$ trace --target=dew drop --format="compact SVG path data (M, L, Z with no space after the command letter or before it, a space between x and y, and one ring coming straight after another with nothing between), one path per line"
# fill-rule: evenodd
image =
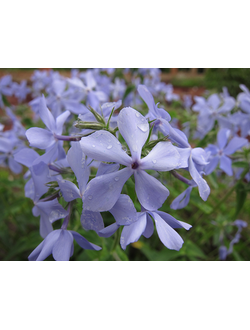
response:
M139 118L140 116L140 115L137 111L136 113L136 117Z
M95 148L95 145L93 143L92 147Z
M114 179L116 182L119 181L119 177L115 177L115 179Z
M107 149L111 149L112 147L112 145L109 145L108 144Z
M144 124L138 124L137 127L143 132L147 132L148 130L148 124L146 123Z
M156 162L155 158L154 160L151 161L155 164Z
M89 195L88 198L90 200L92 200L93 196L91 195Z

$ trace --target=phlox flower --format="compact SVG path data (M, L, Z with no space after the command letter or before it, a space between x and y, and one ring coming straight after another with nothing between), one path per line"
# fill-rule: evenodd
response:
M101 130L81 139L80 143L83 150L86 155L93 159L106 162L113 162L124 165L124 168L116 172L98 176L90 181L83 196L83 200L84 208L94 211L106 211L111 209L118 199L124 184L132 174L135 179L135 188L138 199L143 206L148 209L157 209L162 206L169 194L168 189L155 178L144 170L169 171L179 166L180 156L178 152L170 142L160 142L151 150L147 156L141 159L141 151L148 137L149 131L149 125L144 116L132 108L128 107L121 110L118 116L117 122L120 133L126 142L131 152L131 157L123 150L121 144L117 138L109 132Z
M69 202L77 198L82 198L86 189L90 172L88 164L91 161L86 159L85 155L82 150L79 142L73 142L71 147L68 152L67 157L68 162L74 173L75 173L79 188L74 183L70 181L59 178L58 181L61 192L65 201ZM127 225L138 219L137 216L135 207L129 196L125 195L120 195L116 203L109 211L114 217L119 224ZM81 217L81 224L85 230L94 230L97 232L104 228L104 223L100 212L94 212L83 206ZM96 176L96 177L117 171L119 168L119 164L106 164L100 163ZM85 205L86 201L83 202Z
M77 232L64 229L59 229L51 232L37 247L28 257L29 261L43 261L51 254L56 261L69 261L70 257L73 255L74 247L73 241L75 240L79 246L84 249L95 250L100 250L102 248L90 242Z
M233 175L232 165L232 161L230 157L235 151L241 148L248 143L247 139L235 136L228 142L230 135L230 129L224 128L218 132L217 137L217 145L209 144L205 151L210 152L210 160L209 164L205 168L205 174L209 174L213 172L219 163L220 163L219 167L228 175L231 176Z
M84 96L83 94L78 92L74 89L70 88L66 90L67 85L67 81L63 79L54 79L51 84L51 88L48 97L46 98L46 102L48 106L51 110L55 118L59 116L63 111L68 110L72 113L79 114L89 112L87 108L81 102Z
M46 149L46 151L53 149L53 154L58 155L58 159L65 158L65 153L63 147L63 141L60 140L63 129L63 126L70 114L70 112L66 111L60 115L55 119L47 107L46 102L43 95L40 100L39 114L47 129L40 128L36 127L29 128L26 132L26 136L31 146L41 149Z
M100 102L104 102L107 101L107 96L103 91L99 90L97 90L97 84L92 72L93 71L87 71L84 75L85 83L80 79L76 77L74 78L69 78L68 81L70 85L74 86L84 93L87 97L87 103L86 101L87 106L90 105L93 109L97 110L99 108Z
M170 115L163 109L157 107L151 94L145 85L139 85L138 92L147 105L149 109L148 117L152 120L155 119L154 124L155 130L159 130L173 142L177 144L179 148L175 147L178 151L180 155L180 160L178 168L183 168L188 169L190 174L192 178L198 186L200 196L205 202L210 194L210 189L206 181L202 177L201 173L205 165L207 165L207 155L205 151L201 148L192 148L188 142L186 135L178 129L171 126L169 122L171 119Z
M206 135L213 127L216 120L220 121L220 119L224 117L220 115L230 112L234 107L236 103L235 99L229 96L222 99L216 94L213 94L209 96L207 100L203 97L194 96L194 100L197 102L192 106L193 111L199 112L197 129L201 136L202 137Z
M171 215L161 211L155 210L148 211L142 207L141 212L138 212L138 220L129 225L124 227L122 231L120 241L121 247L125 250L127 245L134 242L138 241L141 236L142 235L147 238L151 237L154 231L154 225L151 217L155 220L156 230L161 241L167 248L175 250L179 250L182 246L184 242L180 235L173 228L184 228L188 231L192 226L184 222L180 221L176 219ZM120 227L120 223L115 223L100 231L98 235L102 237L109 237Z

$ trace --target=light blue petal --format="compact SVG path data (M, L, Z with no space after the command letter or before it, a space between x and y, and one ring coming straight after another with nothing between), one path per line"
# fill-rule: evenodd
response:
M97 233L101 237L109 237L113 235L117 230L117 229L121 226L117 225L117 223L114 223L106 227Z
M141 169L150 169L158 171L169 171L179 167L180 163L180 155L176 148L173 146L171 142L158 142L155 147L151 150L149 154L141 160Z
M145 211L138 216L138 220L130 225L128 226L124 226L121 236L120 241L121 246L123 250L125 250L127 245L134 242L138 241L143 232L145 231L147 223L147 214Z
M40 149L46 149L53 145L56 142L54 137L52 133L49 131L45 129L35 127L28 129L26 132L26 136L30 144L30 146L39 148Z
M224 149L224 148L227 143L228 139L230 135L230 130L226 128L222 128L224 129L220 129L219 133L218 131L217 137L218 145L221 150Z
M189 187L184 191L179 195L179 196L174 199L170 206L170 208L174 209L175 210L184 208L189 202L190 198L190 194L192 190L193 187Z
M148 138L149 130L149 125L147 120L142 114L130 107L126 107L121 110L118 116L117 122L120 134L122 135L128 146L131 152L132 158L134 160L139 160L141 155L141 151L143 146Z
M100 213L99 212L95 212L89 211L83 209L81 216L81 223L84 229L87 230L93 230L97 232L103 229L104 227L103 219Z
M247 139L235 136L235 138L234 136L230 142L229 142L227 146L224 150L224 154L226 155L230 155L234 153L237 150L241 148L248 143L248 141Z
M83 205L84 209L96 212L108 211L114 206L118 199L120 195L122 188L124 184L132 174L133 170L129 168L125 168L116 172L103 175L96 177L89 182L83 196Z
M89 178L90 170L87 164L85 155L81 147L81 146L80 142L76 141L71 143L71 147L68 152L67 155L67 160L71 168L74 172L76 176L79 187L81 193L82 195L85 189Z
M226 156L224 155L222 155L220 159L220 169L222 169L227 175L231 176L233 175L232 164L232 160Z
M154 231L154 225L152 220L150 216L147 213L147 222L146 227L143 233L142 234L144 237L149 238L153 235Z
M100 131L94 133L89 136L82 138L80 142L82 149L85 154L91 158L96 160L110 162L114 162L128 166L132 161L131 159L122 148L121 144L115 136L108 132L100 130Z
M136 170L135 172L134 170L135 184L135 188L137 196L141 204L145 209L150 210L156 210L161 207L164 202L169 195L169 192L167 188L155 178L144 171L142 170Z
M122 194L121 194L112 209L108 210L114 217L118 225L129 225L137 220L138 216L137 217L137 212L131 199L128 195Z
M52 252L53 247L57 239L59 238L61 230L54 230L47 236L43 242L42 250L41 251L36 260L39 261L41 261L47 258Z
M81 197L80 191L73 182L66 180L57 180L63 197L65 200L65 201L69 202L78 198L82 198Z
M85 238L81 235L78 233L74 231L70 231L72 234L78 245L84 249L95 250L101 250L102 248L92 243L91 243Z
M56 126L55 133L59 135L61 135L63 131L63 126L65 122L69 116L70 115L70 111L65 111L56 118Z
M207 183L202 177L201 175L197 170L195 166L191 157L190 155L189 162L189 171L192 178L196 183L198 187L200 196L204 201L206 201L210 193L210 189Z
M214 171L218 164L220 158L219 156L215 156L215 157L211 159L208 165L206 165L205 170L206 175L208 175Z
M158 235L162 243L169 249L175 250L179 251L182 246L184 242L180 235L170 226L155 212L151 212L154 218Z
M44 123L51 132L54 132L56 128L56 125L55 120L53 116L49 110L46 105L46 101L44 95L42 95L41 99L40 97L39 109L39 113L40 117Z
M53 258L57 261L69 261L71 253L71 251L73 243L73 236L71 232L66 230L61 230L60 236L59 237L55 243L53 247L52 252Z
M39 154L35 151L33 149L27 148L22 148L21 150L14 154L14 159L18 162L26 166L27 167L31 167L33 163L39 156Z
M167 224L173 228L183 228L187 230L189 230L192 226L187 223L180 221L174 218L174 217L167 213L160 211L156 211L153 213L157 213Z

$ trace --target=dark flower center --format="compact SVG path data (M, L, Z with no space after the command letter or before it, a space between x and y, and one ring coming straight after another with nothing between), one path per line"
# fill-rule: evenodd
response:
M133 168L131 169L137 169L139 166L140 165L136 162L134 162L131 167Z

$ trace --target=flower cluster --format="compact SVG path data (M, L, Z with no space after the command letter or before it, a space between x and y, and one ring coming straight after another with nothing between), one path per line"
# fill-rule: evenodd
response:
M127 86L126 80L118 76L116 70L102 69L94 69L83 72L72 70L70 78L65 78L57 72L35 71L31 80L32 84L28 87L26 82L14 83L8 75L0 80L0 107L6 110L12 122L12 130L0 131L0 164L7 166L15 173L20 173L23 166L27 167L25 191L25 195L34 202L33 215L40 218L40 234L44 240L29 256L29 260L44 260L52 253L54 260L69 260L73 253L75 240L82 249L100 250L101 248L70 228L77 201L82 201L80 222L84 230L93 230L101 237L109 237L116 232L121 233L120 242L122 249L126 249L127 245L138 241L142 235L148 239L153 233L155 227L161 242L169 249L180 251L184 241L175 229L182 228L189 230L191 225L176 219L171 215L160 210L170 194L167 182L161 182L161 172L169 172L175 180L183 181L189 187L171 203L171 209L179 209L188 205L192 189L197 189L202 200L206 201L210 193L210 188L203 176L212 173L218 165L228 175L233 175L231 155L249 144L247 138L250 133L250 94L246 87L242 86L243 92L239 96L237 101L226 93L222 95L213 94L207 99L197 96L192 109L199 113L196 136L203 138L218 121L220 128L217 146L210 144L205 148L191 146L184 131L176 127L175 121L164 108L159 107L155 102L155 98L164 102L180 101L179 96L173 93L173 86L160 82L158 69L140 69L131 79L131 85ZM43 122L42 127L31 127L26 131L11 110L6 106L5 97L14 94L20 104L29 93L33 98L29 104L34 113L35 120ZM102 212L108 212L114 217L114 223L106 225L103 217ZM190 97L185 97L183 107L190 113L192 102ZM126 188L128 181L135 191L133 201ZM63 219L60 229L53 229L53 222ZM235 108L237 103L242 111L230 113ZM131 74L130 70L124 70L124 74ZM244 118L243 122L236 118ZM240 129L241 137L237 134Z

